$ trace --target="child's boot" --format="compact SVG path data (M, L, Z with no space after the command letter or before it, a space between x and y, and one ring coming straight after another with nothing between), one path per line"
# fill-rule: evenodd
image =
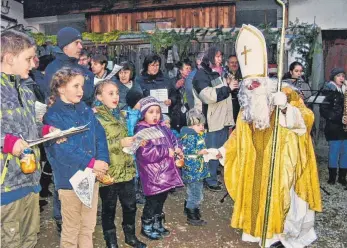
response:
M346 186L347 186L346 176L347 172L347 169L341 169L340 167L339 172L338 181L341 185Z
M145 248L147 247L146 244L145 244L139 240L137 238L135 234L135 224L126 224L128 225L123 225L123 229L125 237L125 243L133 247L140 248Z
M193 209L189 209L188 207L187 212L187 223L194 226L202 226L207 224L207 222L201 219L200 210L197 208Z
M187 206L187 202L185 199L184 204L184 215L187 215L187 209L186 204Z
M337 170L337 168L328 168L329 172L329 175L328 184L335 184L336 180Z
M115 229L111 229L111 230L104 231L104 240L105 238L107 248L118 248L116 232Z
M154 228L154 220L153 218L149 219L146 219L142 218L142 223L141 234L149 239L153 240L157 240L162 239L162 235L156 230Z
M169 230L164 227L165 218L165 214L163 213L154 216L154 229L158 231L161 235L165 237L165 236L169 236L170 232Z

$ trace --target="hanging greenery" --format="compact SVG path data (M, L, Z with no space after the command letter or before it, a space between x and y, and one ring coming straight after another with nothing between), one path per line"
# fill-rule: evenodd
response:
M51 41L53 45L57 45L57 39L56 35L46 35L42 33L36 33L30 32L30 34L34 39L37 45L40 46L44 45L47 40L49 40Z
M112 42L113 42L119 39L120 35L125 34L128 32L118 31L116 31L118 30L106 33L90 33L86 32L82 33L82 39L85 40L89 41L96 44L106 44ZM31 32L30 34L35 40L37 45L42 46L40 45L44 45L47 40L51 41L53 45L57 45L57 36L55 35L46 35L42 33L37 33Z
M311 74L311 68L314 51L315 46L318 41L317 39L320 29L314 24L302 23L301 24L297 18L294 22L290 22L289 26L286 32L292 35L289 41L290 48L289 51L292 55L295 51L299 56L294 58L305 65L305 74L308 78Z
M82 36L83 40L87 40L92 42L96 44L105 44L116 41L121 36L119 35L126 33L121 31L116 30L106 33L88 33L86 32L82 33Z

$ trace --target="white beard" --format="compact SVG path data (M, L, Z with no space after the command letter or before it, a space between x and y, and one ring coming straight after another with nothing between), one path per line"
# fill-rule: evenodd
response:
M248 123L252 123L256 129L263 130L270 127L270 117L272 112L274 108L272 104L272 93L276 91L276 83L270 79L266 78L261 78L256 80L261 83L259 87L253 90L250 90L246 87L249 86L254 79L247 79L242 82L242 86L240 87L239 98L240 104L243 111L242 119Z

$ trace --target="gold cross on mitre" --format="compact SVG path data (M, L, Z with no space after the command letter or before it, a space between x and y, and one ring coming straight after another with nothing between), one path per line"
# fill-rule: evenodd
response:
M243 79L250 78L263 77L267 77L267 53L265 39L263 35L260 30L251 25L243 25L241 29L238 34L236 41L235 48L237 56L240 62L240 68L242 73Z
M242 55L245 55L245 65L247 65L247 53L252 51L252 49L248 49L248 51L245 45L244 47L244 51L240 54Z

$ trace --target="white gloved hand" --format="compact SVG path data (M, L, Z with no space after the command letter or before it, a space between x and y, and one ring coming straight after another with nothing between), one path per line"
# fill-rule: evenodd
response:
M281 92L277 92L273 94L273 101L274 105L279 106L280 109L282 110L286 108L287 106L287 95L286 97L285 93Z

